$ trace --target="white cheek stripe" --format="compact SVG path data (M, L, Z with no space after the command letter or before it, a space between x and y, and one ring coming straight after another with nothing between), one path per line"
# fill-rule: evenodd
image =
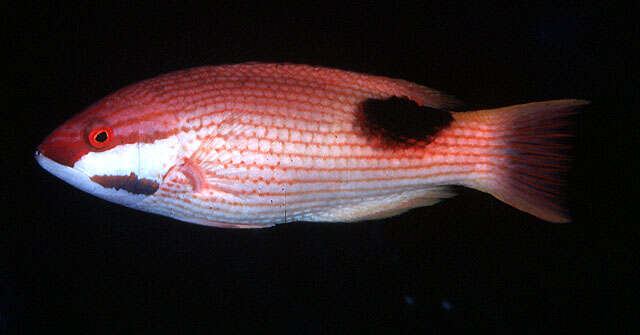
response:
M110 188L106 188L94 182L84 173L78 170L58 163L46 157L38 152L36 152L35 157L40 166L55 176L83 191L105 200L117 203L129 207L136 208L134 205L143 200L147 196L140 194L134 194L121 189L117 190Z
M164 139L157 140L152 143L136 143L119 145L102 152L90 152L86 154L74 164L73 168L81 171L89 176L128 176L133 172L137 177L152 180L160 184L165 173L176 163L180 147L178 138L175 135Z

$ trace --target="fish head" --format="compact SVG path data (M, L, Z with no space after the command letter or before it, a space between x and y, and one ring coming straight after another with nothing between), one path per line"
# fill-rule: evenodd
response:
M167 124L176 119L164 107L145 102L144 99L132 99L121 92L116 92L91 106L81 113L69 119L51 133L37 148L35 155L36 160L44 169L73 186L100 198L133 208L143 200L157 191L164 176L177 159L179 146L174 136L167 135Z

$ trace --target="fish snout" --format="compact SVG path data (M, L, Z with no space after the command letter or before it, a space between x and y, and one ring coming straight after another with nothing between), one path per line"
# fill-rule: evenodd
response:
M36 158L39 154L58 163L69 167L73 167L74 163L90 150L85 142L81 140L80 136L73 136L58 129L45 138L45 139L36 149Z

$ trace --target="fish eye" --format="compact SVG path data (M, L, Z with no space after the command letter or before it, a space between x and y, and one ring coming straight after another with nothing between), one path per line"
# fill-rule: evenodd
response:
M113 137L113 130L109 127L97 127L90 132L88 136L89 141L92 146L96 148L101 149L109 146L112 141Z

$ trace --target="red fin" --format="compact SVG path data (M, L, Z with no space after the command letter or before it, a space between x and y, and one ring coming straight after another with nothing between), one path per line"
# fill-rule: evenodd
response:
M403 88L402 92L398 92L394 95L400 98L405 97L417 103L421 106L425 106L442 110L450 110L454 111L459 110L463 110L464 103L458 100L454 97L434 89L399 79L391 79L396 83L402 86Z
M205 176L203 172L198 165L194 163L190 160L187 160L186 162L179 166L180 170L188 180L191 186L194 193L197 193L204 189L208 187Z
M568 117L590 102L582 100L557 100L519 105L492 110L464 113L460 113L455 119L481 122L489 119L502 123L501 127L504 134L500 140L507 142L500 153L505 159L499 161L500 166L496 172L498 179L481 183L478 188L519 209L547 221L561 223L570 221L564 195L569 159L568 153L570 145L567 140L571 137L569 129L570 121Z

